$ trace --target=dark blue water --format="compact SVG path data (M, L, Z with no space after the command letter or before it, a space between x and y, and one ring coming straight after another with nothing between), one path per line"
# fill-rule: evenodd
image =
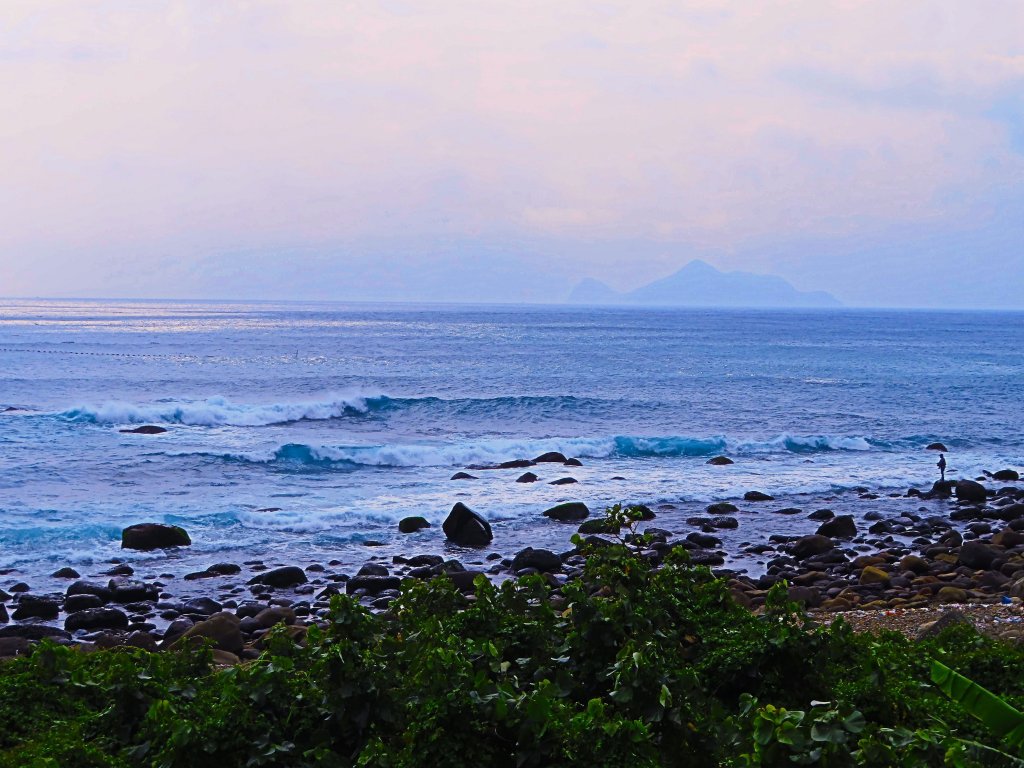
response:
M248 552L309 560L353 550L369 538L393 547L443 547L438 528L405 540L393 531L396 520L415 513L439 524L455 500L463 500L494 520L499 550L536 538L565 545L569 532L538 516L551 503L580 499L597 508L623 500L694 507L758 488L781 497L834 496L859 485L883 492L932 483L936 456L923 448L936 439L950 447L950 466L960 477L1024 463L1024 314L844 311L739 311L137 302L7 301L0 303L0 408L18 408L0 415L0 566L41 574L66 563L90 565L117 555L120 528L143 519L181 522L196 542L186 559L242 559ZM553 449L581 458L585 467L542 466L542 481L572 475L578 485L516 484L517 471L478 472L479 481L451 482L452 473L470 464L529 457ZM171 431L159 436L123 435L118 429L144 423L163 424ZM707 466L706 459L723 452L737 461L732 467ZM753 524L761 534L780 522L774 517Z

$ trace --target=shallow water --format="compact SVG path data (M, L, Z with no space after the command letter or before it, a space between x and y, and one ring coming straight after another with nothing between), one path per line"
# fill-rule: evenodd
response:
M936 455L923 447L936 439L947 444L952 478L1023 464L1024 313L674 310L73 301L0 301L0 408L19 408L0 414L0 568L15 569L8 579L38 580L67 563L88 572L119 556L119 533L126 524L150 520L179 523L191 532L195 545L183 554L127 554L155 569L192 570L204 563L262 557L281 562L366 559L365 540L383 542L381 553L435 551L445 546L438 526L456 499L465 502L495 523L494 549L508 554L530 542L565 549L571 530L540 517L543 508L564 500L585 500L594 510L622 500L674 505L658 521L680 521L714 500L735 498L751 488L769 491L784 505L859 509L855 486L883 493L882 505L894 512L919 508L914 500L884 499L885 494L934 481ZM450 481L450 475L470 464L531 457L552 449L581 458L583 468L540 465L538 484L514 483L521 470L475 472L476 481ZM770 532L808 533L815 524L746 505L726 543L764 540ZM436 527L408 538L396 533L395 521L412 513L428 518ZM155 436L123 434L118 429L145 423L163 424L171 431ZM722 452L737 460L731 467L708 466L705 460ZM545 482L569 475L581 481L554 487Z

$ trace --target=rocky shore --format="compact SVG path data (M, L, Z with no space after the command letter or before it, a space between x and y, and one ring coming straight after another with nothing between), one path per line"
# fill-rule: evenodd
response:
M693 562L709 566L726 581L735 599L755 612L763 606L768 590L785 580L790 598L824 619L844 613L870 628L886 627L886 617L921 614L915 632L951 606L993 606L1003 619L985 624L993 633L1010 640L1022 639L1016 620L1024 593L1024 493L1015 470L1002 470L978 479L944 483L881 497L864 489L857 495L858 514L837 514L826 508L809 511L781 505L767 493L753 490L692 515L666 504L653 509L640 505L643 556L657 565L675 546L687 549ZM430 523L420 516L403 519L397 528L409 541L407 552L386 557L371 552L358 567L338 560L304 564L274 562L268 559L215 563L187 573L140 573L123 559L85 577L69 566L52 573L52 579L68 585L61 590L35 590L27 582L10 582L0 593L0 657L23 654L44 637L86 649L130 645L154 650L177 647L196 638L209 638L225 665L258 656L266 633L280 623L300 642L308 626L326 615L331 597L342 592L355 597L372 611L386 611L405 580L446 576L468 594L479 575L496 581L539 573L555 588L551 600L562 600L558 587L581 573L585 556L569 539L578 531L585 545L598 546L623 534L580 502L562 503L542 513L565 543L565 549L530 547L507 553L495 551L494 532L487 519L459 501L443 521L443 539L450 548L442 553L415 551ZM187 548L193 541L182 527L143 522L123 530L124 551ZM764 540L739 542L731 552L722 537L739 530L752 515L787 521L787 533L773 533ZM572 459L548 454L510 466L477 466L470 470L520 469L544 460L574 466ZM756 558L764 573L754 575L729 566L737 557Z

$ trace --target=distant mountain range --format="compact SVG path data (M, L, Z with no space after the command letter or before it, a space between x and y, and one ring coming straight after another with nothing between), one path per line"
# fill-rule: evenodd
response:
M573 304L723 307L778 308L795 307L837 307L842 305L834 296L822 291L807 292L798 290L781 277L736 271L723 272L700 260L693 260L673 274L626 293L616 291L605 284L592 278L583 279L571 292L568 301Z

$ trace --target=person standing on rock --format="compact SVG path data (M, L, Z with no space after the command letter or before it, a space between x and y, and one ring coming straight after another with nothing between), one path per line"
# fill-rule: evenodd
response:
M937 466L940 472L940 481L945 483L945 475L947 464L945 459L944 454L940 453L938 463L937 461Z

